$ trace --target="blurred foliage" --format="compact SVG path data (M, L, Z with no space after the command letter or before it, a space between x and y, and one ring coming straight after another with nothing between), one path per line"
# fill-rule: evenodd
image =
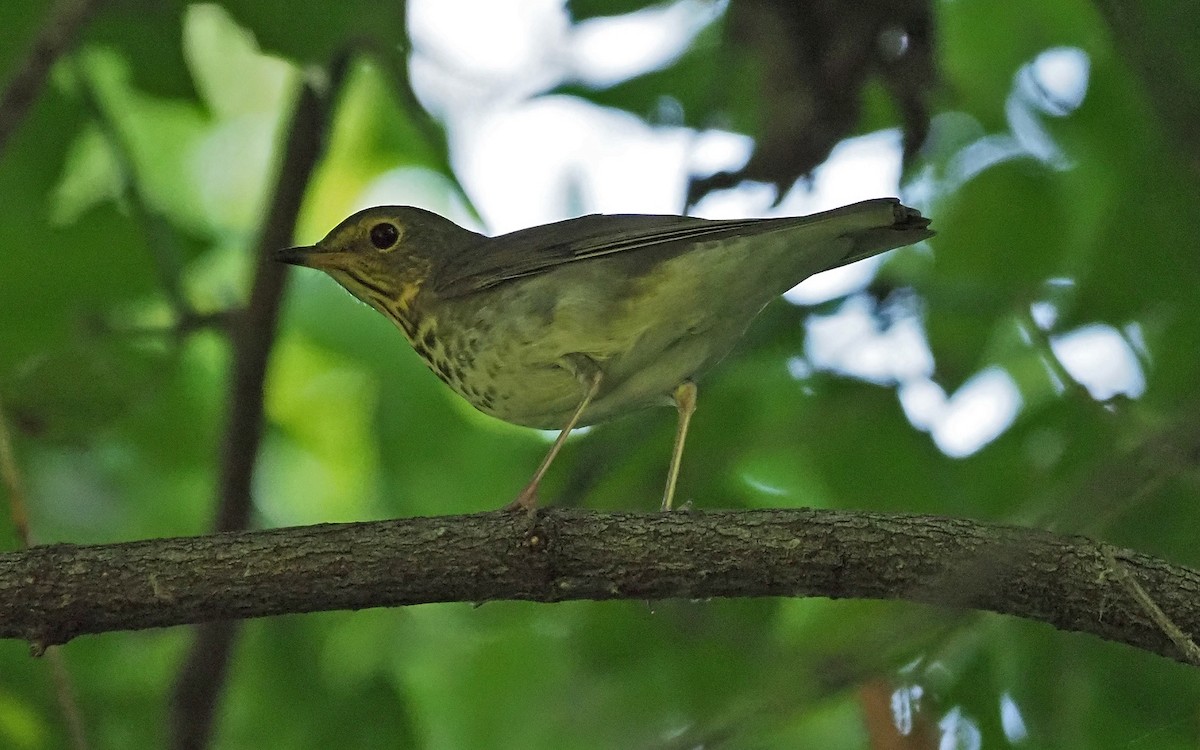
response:
M1200 163L1177 150L1200 115L1194 93L1200 70L1195 36L1160 38L1183 83L1176 93L1128 44L1150 28L1183 29L1166 2L1147 6L1114 31L1119 4L1012 2L935 5L929 135L906 171L906 197L932 216L939 234L926 247L892 253L864 296L879 337L916 320L932 356L932 373L870 376L819 359L804 345L806 325L851 310L849 299L810 309L772 304L731 359L704 381L679 493L702 507L826 506L950 514L1086 532L1185 564L1200 565L1197 491L1200 249L1189 221L1200 202ZM0 389L33 501L32 526L39 541L97 542L205 532L210 521L230 348L218 316L242 304L280 127L300 76L314 76L341 56L355 59L296 238L310 241L344 216L384 174L403 174L429 208L465 211L442 134L408 89L404 6L384 3L287 4L270 0L232 0L217 4L105 2L38 97L0 158ZM867 731L858 686L881 676L956 748L1195 748L1200 740L1200 686L1192 670L1150 655L1022 621L896 602L764 601L446 605L250 622L238 647L217 730L216 747L866 747ZM547 445L542 436L478 416L438 383L386 322L315 273L295 275L267 389L268 432L256 481L258 523L280 525L493 509L516 493ZM775 64L755 45L731 46L718 18L673 62L595 90L566 77L544 88L632 112L661 127L728 128L762 138L765 106L755 77ZM86 637L65 648L95 747L161 747L165 741L167 700L189 632L178 630ZM543 489L545 499L600 508L653 508L669 450L674 414L662 409L597 427L569 444ZM987 373L1009 379L1019 397L1016 418L983 447L949 458L907 401L918 389L951 403ZM67 743L45 664L29 659L25 643L0 643L0 748L59 748ZM1120 340L1145 382L1105 396L1055 354L1072 334L1099 323ZM7 82L51 3L0 3L0 82ZM857 93L862 116L837 138L907 122L876 74ZM1056 96L1045 55L1081 61L1086 88L1078 102ZM568 2L579 25L653 4Z
M729 4L727 13L701 31L685 53L666 67L611 85L595 86L570 81L555 91L583 96L599 104L628 109L652 122L733 129L754 136L755 148L748 161L738 169L693 178L686 203L693 205L711 192L749 180L773 184L780 196L799 178L811 174L843 137L865 125L873 129L891 125L898 114L904 128L904 160L909 161L924 141L929 127L929 94L936 84L930 4L924 0L870 0L849 6L815 1L742 0ZM879 103L865 94L873 81L880 85L871 92L887 91L886 123L862 114L880 109ZM597 16L603 7L587 1L568 3L576 21Z

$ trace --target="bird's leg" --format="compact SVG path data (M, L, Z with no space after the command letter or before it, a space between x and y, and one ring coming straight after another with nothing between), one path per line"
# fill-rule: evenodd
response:
M524 510L531 513L537 505L536 493L539 484L554 459L566 441L568 436L578 423L587 407L598 392L602 379L602 372L594 366L580 376L586 387L585 395L556 439L529 482L514 501L505 506L505 510Z
M685 442L691 418L696 408L697 390L695 383L689 380L682 383L676 387L672 395L678 411L678 418L677 429L661 507L662 511L671 511Z

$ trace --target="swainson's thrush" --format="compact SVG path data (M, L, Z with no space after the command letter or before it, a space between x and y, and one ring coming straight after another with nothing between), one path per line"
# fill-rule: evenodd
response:
M514 424L562 431L532 478L510 507L534 508L537 486L572 429L653 405L675 403L680 417L661 508L671 508L686 433L697 400L694 379L725 356L765 304L811 275L930 237L929 221L893 198L871 200L805 217L713 221L691 217L647 215L590 215L490 238L461 227L436 214L409 206L384 206L365 209L347 218L316 245L279 250L278 260L323 270L354 295L394 321L427 364L443 381L482 412Z

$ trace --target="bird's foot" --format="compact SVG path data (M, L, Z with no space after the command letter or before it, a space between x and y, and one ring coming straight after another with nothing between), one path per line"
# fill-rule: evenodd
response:
M531 484L521 491L517 498L503 507L504 511L510 512L523 511L531 515L535 513L538 507L537 490L536 484Z
M678 507L673 507L669 501L665 500L660 507L660 512L688 512L693 509L694 505L692 500L688 500Z

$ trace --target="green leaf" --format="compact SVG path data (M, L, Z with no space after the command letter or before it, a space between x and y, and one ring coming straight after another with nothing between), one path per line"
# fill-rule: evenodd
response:
M759 131L759 110L755 86L746 83L758 80L759 63L744 50L723 43L723 24L719 22L706 27L682 56L671 64L609 87L595 88L576 83L566 83L548 93L577 96L598 105L628 110L652 123L687 126L699 129L722 128L753 135Z
M572 20L577 23L591 18L615 16L630 13L647 8L666 4L666 0L569 0L566 4Z
M181 0L169 0L147 3L140 0L117 0L99 4L100 11L86 27L81 41L85 45L94 45L116 52L126 61L136 87L155 96L195 100L197 96L184 56L183 39L183 25L186 3Z
M328 4L291 3L284 0L222 0L221 4L241 24L251 31L264 51L281 55L300 64L328 65L337 55L349 52L353 46L367 43L386 48L407 47L404 3L386 3L361 0Z

